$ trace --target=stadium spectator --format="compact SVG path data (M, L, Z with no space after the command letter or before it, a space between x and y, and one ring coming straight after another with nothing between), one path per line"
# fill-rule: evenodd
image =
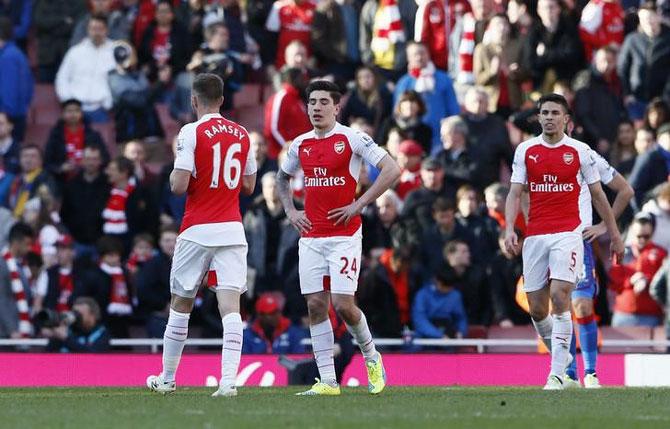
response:
M34 233L28 225L21 223L17 223L9 230L8 241L8 247L2 249L2 259L0 265L0 338L11 338L16 339L30 337L33 333L33 328L30 318L30 311L28 303L31 302L31 291L21 262L32 246Z
M181 1L175 8L176 19L184 25L188 33L191 44L188 52L193 52L201 47L204 40L203 36L204 20L206 13L207 0L189 0L187 1Z
M244 18L240 7L239 0L217 0L210 3L206 8L207 12L203 20L203 27L206 28L215 23L223 23L228 30L230 35L229 42L229 48L238 56L236 57L241 63L250 65L255 68L254 63L261 60L257 55L259 48L253 39L248 35L244 22Z
M245 328L243 334L242 354L297 354L305 352L305 346L300 342L309 336L306 330L291 324L290 320L281 314L281 308L278 297L274 294L264 293L259 296L255 304L255 317L252 323Z
M268 65L274 62L277 49L277 34L266 29L265 24L273 6L274 0L250 0L246 2L246 15L247 19L246 24L247 29L251 37L259 45L261 61L264 65Z
M610 280L608 288L616 292L616 299L613 310L612 326L657 326L661 324L663 309L649 294L649 285L652 279L663 263L668 253L651 240L656 226L654 216L640 212L635 218L630 231L634 241L630 247L631 257L620 264L615 264L610 268L608 276Z
M40 82L49 83L53 82L61 62L68 48L71 35L78 20L86 11L86 0L35 0L33 12L33 26L37 47L37 77Z
M109 73L108 84L112 96L116 142L122 142L135 139L148 138L163 138L164 134L154 103L161 95L165 88L170 84L171 76L169 69L164 68L159 71L157 82L151 86L144 71L138 69L136 51L126 41L116 42L113 52L116 68Z
M13 25L13 41L25 52L27 48L27 39L32 23L31 21L33 16L33 0L5 0L0 2L0 16L8 17Z
M276 52L275 64L276 70L281 70L286 61L284 56L285 50L289 43L295 40L299 41L306 47L308 56L311 55L311 31L314 12L316 5L308 0L284 0L282 1L277 1L273 4L265 24L265 28L271 32L278 33L278 44Z
M12 135L13 128L13 124L7 114L3 112L0 112L0 171L12 174L17 174L20 170L19 160L20 142L14 139Z
M277 159L280 151L284 148L296 137L310 130L311 126L306 110L306 105L301 96L307 83L301 69L295 68L290 68L282 71L282 89L271 96L265 104L264 113L264 127L263 134L268 143L268 158Z
M130 23L124 16L122 12L118 10L114 10L114 0L90 0L90 12L85 14L78 19L75 25L68 45L72 47L80 43L87 37L88 31L87 31L90 19L94 16L102 17L106 20L108 31L108 37L112 40L125 40L129 39L131 30Z
M576 77L572 88L576 91L574 105L574 120L583 128L582 140L604 156L608 155L617 136L618 124L626 118L627 114L622 102L621 85L616 72L616 59L617 51L611 47L596 49L591 67L581 72Z
M422 158L424 153L422 148L419 143L413 140L405 140L399 145L397 160L399 166L401 170L401 175L399 180L395 186L395 190L401 200L404 200L408 193L421 187L420 169Z
M440 133L442 144L442 150L435 156L441 163L445 172L445 184L446 194L452 201L455 200L457 190L464 184L478 185L479 178L475 173L477 170L477 161L468 144L468 127L464 120L459 116L452 116L442 120Z
M508 16L512 31L516 37L520 38L527 35L534 23L534 20L529 9L529 2L526 0L510 0L507 4L506 15Z
M146 318L146 331L149 338L162 338L169 315L170 293L170 287L169 283L172 260L176 243L177 231L174 227L168 226L161 229L159 241L159 252L155 253L139 270L135 278L135 284L137 292L138 306L138 313Z
M113 54L113 44L107 37L107 24L105 18L93 16L88 20L88 37L69 49L65 55L56 76L55 87L58 97L61 102L75 98L81 102L85 116L93 123L107 122L109 118L107 112L112 106L112 98L107 79L108 73L116 67Z
M20 220L30 226L35 233L36 238L35 243L36 248L35 252L40 256L43 261L39 265L44 265L47 269L56 263L56 243L64 228L60 221L57 211L57 202L44 188L39 190L36 196L28 200L25 205ZM36 279L31 276L31 281Z
M434 277L434 282L425 286L417 292L413 305L412 314L415 336L419 338L463 338L467 335L468 327L468 320L464 306L461 292L457 289L458 277L454 270L448 267L444 267Z
M466 228L456 221L455 214L455 207L452 200L442 197L438 197L432 205L432 211L434 223L430 228L424 231L421 243L421 259L423 267L423 277L424 281L430 281L440 270L445 263L443 252L446 244L454 240L459 240L466 243L469 247L474 245L474 236Z
M26 202L36 196L40 192L45 192L53 195L57 192L54 180L43 167L43 154L39 147L35 145L29 144L21 147L19 155L19 161L21 169L20 174L15 177L9 195L9 208L12 210L15 217L20 218L25 207Z
M624 22L625 16L624 9L618 0L590 0L582 10L579 25L579 34L583 44L587 62L591 60L594 54L597 50L607 47L620 47L624 40Z
M530 322L529 314L519 306L515 299L518 282L522 275L522 261L520 255L513 255L506 250L504 243L504 229L501 227L501 233L498 239L499 248L491 260L486 268L487 280L491 293L491 299L493 315L492 323L505 328L517 325L528 325ZM521 230L517 233L521 237Z
M104 161L104 156L101 148L96 146L84 147L80 171L64 186L60 213L64 224L72 235L75 241L75 247L78 256L87 256L95 254L95 244L102 234L102 213L106 205L110 190L107 178L102 172Z
M633 122L627 119L623 119L617 128L617 137L610 153L610 161L620 174L627 178L631 172L637 156L637 153L635 147L636 131Z
M653 190L656 186L667 181L670 173L670 123L660 127L657 134L657 145L655 149L651 150L639 155L636 160L630 178L630 183L635 191L634 207L639 209L649 197L649 192Z
M449 71L449 61L453 53L449 50L453 48L452 43L452 35L458 19L463 19L463 15L471 10L470 3L464 0L449 1L439 0L425 0L417 2L418 6L415 19L415 27L414 40L423 43L428 49L431 60L437 68L445 72Z
M15 140L22 142L26 131L26 117L33 96L34 84L33 77L27 57L14 43L12 37L12 24L8 17L0 17L0 70L3 70L0 74L0 111L7 114L14 126L11 134Z
M353 0L348 1L326 0L318 3L314 13L311 29L311 40L313 53L321 69L335 76L336 81L341 80L347 82L353 78L356 65L360 63L358 10Z
M658 97L651 100L648 104L645 110L643 120L643 127L651 130L657 132L659 127L665 123L670 122L670 106L661 98Z
M402 207L402 202L398 195L393 191L389 189L377 198L373 207L369 206L362 213L363 230L365 231L362 242L362 252L364 257L374 259L387 249L392 247L391 229L397 224Z
M60 235L56 243L56 264L46 269L46 275L38 277L38 283L37 288L38 292L43 298L41 301L41 308L55 311L59 313L63 313L71 310L73 302L73 293L75 288L75 284L80 282L84 265L81 260L75 261L74 239L69 235ZM33 312L37 313L39 309L35 308Z
M255 273L254 280L248 287L257 295L270 290L275 290L282 287L281 268L287 253L293 248L295 235L291 229L278 196L276 186L276 172L271 171L265 173L261 178L262 195L256 198L244 217L244 227L249 248L247 255L248 265Z
M505 209L505 203L509 188L497 182L488 186L484 191L485 201L487 210L486 212L490 218L496 221L501 232L506 226L506 221L504 213ZM523 234L525 231L525 220L523 214L520 212L515 223L515 229L517 229Z
M50 132L45 151L45 168L50 173L62 184L71 179L78 173L82 165L84 149L88 147L93 147L99 150L103 164L109 161L109 154L101 135L90 126L88 121L84 120L81 101L70 99L61 103L61 117Z
M184 70L190 56L190 41L186 29L175 18L172 2L168 0L159 0L156 4L155 18L145 30L138 48L138 59L141 67L148 67L148 77L151 82L156 81L164 70L169 70L173 77Z
M557 0L538 0L537 5L537 13L540 20L532 26L524 43L522 57L522 68L530 73L533 81L534 87L544 93L551 92L554 82L561 79L570 81L583 66L583 50L576 26L567 15L561 15L561 3Z
M474 83L473 64L473 57L475 46L482 42L483 35L489 20L495 12L493 8L494 4L493 0L476 0L470 2L472 10L463 14L462 18L457 20L456 24L451 36L450 59L449 65L450 75L459 89L466 88Z
M420 171L422 186L409 194L405 200L402 211L402 217L416 222L420 227L422 231L427 231L434 223L432 212L432 206L434 201L441 196L445 196L444 181L445 172L443 167L439 161L433 158L427 158L422 162Z
M454 270L456 277L455 281L452 283L462 296L468 322L474 325L483 325L488 326L492 318L490 287L487 282L485 270L485 266L479 266L471 263L471 252L469 246L464 241L456 240L451 240L444 248L444 257L448 266Z
M430 154L432 149L432 128L421 120L427 113L427 108L423 99L416 91L408 90L398 96L392 116L388 116L382 123L380 128L377 131L377 140L381 142L386 142L391 129L398 128L405 138L417 141L421 146L425 154Z
M406 43L413 39L414 29L414 24L417 8L415 1L409 0L367 0L363 5L360 15L359 28L359 43L362 62L375 67L378 72L387 80L394 82L406 71L407 60Z
M428 50L425 45L415 42L409 42L407 48L408 72L398 80L394 93L394 100L398 104L404 92L411 90L419 94L425 103L425 111L422 117L423 122L432 129L432 143L430 149L425 152L433 154L440 150L440 122L442 118L460 113L460 109L451 78L445 72L436 69L429 56Z
M173 165L169 163L164 165L159 175L158 192L158 206L160 214L160 222L161 226L173 225L179 228L185 211L185 195L176 195L171 192L169 182L169 178ZM179 137L177 134L172 141L171 149L173 157L176 157L177 147Z
M512 162L512 148L506 124L499 116L488 112L488 94L481 87L471 87L466 93L464 103L464 111L461 116L467 125L469 148L472 152L474 158L478 160L476 164L477 168L473 174L478 180L478 186L480 190L492 183L499 181L501 165L510 166ZM540 0L544 1L556 1L554 0Z
M631 119L638 120L642 118L646 105L656 94L652 94L649 80L652 72L647 54L658 41L662 30L660 18L653 2L644 2L637 11L639 25L638 30L627 35L625 39L617 61L617 69L623 88L624 101Z
M357 118L362 118L371 124L376 134L385 118L391 116L392 106L392 96L385 85L381 84L373 68L367 66L363 66L356 71L356 76L354 84L350 86L347 98L342 108L340 116L340 121L346 125L350 125L353 120ZM384 144L381 140L379 143Z
M140 140L132 140L127 142L123 146L123 156L132 162L134 166L133 176L139 184L148 188L153 188L156 184L158 180L157 176L150 169L147 164L147 151L145 143Z
M250 144L250 148L253 152L256 160L257 170L257 180L256 185L252 194L248 196L240 196L240 208L243 215L247 210L249 206L262 192L261 179L267 172L276 172L278 168L277 160L271 159L268 158L268 146L266 140L260 132L256 131L249 131Z
M520 69L521 53L521 45L519 39L513 36L508 18L503 14L493 16L490 20L482 38L482 42L474 48L474 83L481 86L489 94L489 101L488 112L497 113L504 118L514 111L518 109L522 102L521 84L525 73Z
M653 131L645 128L639 128L635 133L635 138L634 145L637 156L638 157L657 148L656 135Z
M144 264L156 254L154 238L150 234L144 233L140 233L133 236L132 248L125 262L125 268L128 273L130 281L136 290L136 276L138 272L144 265Z
M498 223L485 212L482 215L480 210L481 202L480 193L473 187L469 185L463 185L457 192L456 200L457 208L456 221L467 230L468 230L475 240L469 245L472 251L475 256L474 261L478 263L482 263L486 264L498 248L498 243L497 239L500 231Z
M282 76L284 71L290 68L296 68L301 69L305 79L305 82L309 82L314 78L322 75L321 71L312 67L311 68L312 59L308 54L307 48L305 46L300 40L292 40L286 47L284 51L285 64L276 72L272 69L270 69L272 77L272 84L275 91L280 91L282 87Z
M659 186L655 198L649 200L640 210L644 213L648 213L654 215L655 225L655 229L651 241L666 250L670 254L670 183L666 182Z
M63 323L54 328L48 328L42 329L41 335L50 339L46 350L50 352L98 353L108 351L110 344L110 334L106 327L101 322L101 311L99 306L96 301L91 298L86 297L82 297L75 300L72 309L75 315L75 321L70 325Z

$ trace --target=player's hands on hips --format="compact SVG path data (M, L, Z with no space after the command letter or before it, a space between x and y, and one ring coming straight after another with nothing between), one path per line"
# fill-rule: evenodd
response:
M513 255L518 255L519 251L518 247L519 247L518 237L516 233L512 231L506 234L504 242L505 247L508 252Z
M613 258L613 263L617 264L620 263L623 259L625 248L623 241L620 235L618 233L616 236L611 238L610 248L610 252Z
M346 206L330 210L327 217L331 220L335 219L334 225L342 224L347 225L350 220L361 213L362 208L358 202L359 201L355 201L350 204Z
M305 211L299 210L293 210L288 212L287 211L287 216L291 224L301 233L307 233L312 228L312 224L306 216Z
M583 232L583 239L589 242L593 242L597 238L601 236L607 232L607 227L602 221L601 223L591 226L585 228Z

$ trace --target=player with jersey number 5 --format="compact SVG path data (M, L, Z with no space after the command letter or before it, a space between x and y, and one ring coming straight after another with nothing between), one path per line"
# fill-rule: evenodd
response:
M381 356L376 350L365 316L355 303L354 295L356 291L361 261L362 237L360 214L364 207L373 202L399 178L400 170L395 161L367 135L340 124L336 121L341 94L337 84L323 80L316 80L307 87L308 113L313 130L297 137L290 146L286 158L277 175L277 184L279 195L289 220L301 233L299 244L299 266L300 288L307 301L313 350L320 376L312 388L298 395L340 395L340 389L336 379L333 356L334 336L328 313L331 299L335 309L358 344L364 357L368 376L368 389L371 394L379 394L385 388L386 376ZM354 196L364 160L380 169L380 174L372 185L358 200ZM305 198L304 211L296 209L292 197L289 180L301 167L304 173Z
M162 373L147 377L147 386L152 390L163 394L175 391L175 376L188 332L189 318L198 289L205 275L212 269L216 274L216 295L223 325L222 374L218 389L212 396L236 396L235 380L241 357L243 326L239 310L240 295L246 291L247 246L239 206L239 194L252 194L256 180L256 164L246 129L218 114L223 101L223 81L215 74L200 74L195 77L192 86L191 102L199 120L183 127L178 136L174 168L170 176L171 191L178 195L186 193L186 208L175 248L170 275L171 299L169 317L164 335Z
M570 309L572 291L582 272L584 248L582 238L582 223L579 205L580 188L587 185L594 206L605 224L611 239L611 252L615 258L623 256L624 246L610 206L602 189L595 163L587 145L567 136L564 131L570 118L568 104L564 97L556 94L549 94L540 98L538 105L542 134L520 144L515 151L510 191L507 198L505 215L507 223L505 238L506 249L513 254L519 254L519 241L513 226L518 213L521 194L527 185L529 194L529 208L526 238L522 249L524 285L534 326L551 351L551 369L544 390L560 390L564 388L564 375L571 360L569 349L573 333L573 328ZM551 300L552 314L548 314Z

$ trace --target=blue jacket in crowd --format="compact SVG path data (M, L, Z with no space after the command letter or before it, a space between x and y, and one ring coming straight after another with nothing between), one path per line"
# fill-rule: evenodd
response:
M25 116L32 100L34 87L34 81L27 58L19 48L12 42L7 42L0 50L0 111L7 113L11 117L18 117Z
M446 293L439 290L433 283L422 288L415 296L412 312L412 317L414 326L415 336L419 338L442 338L446 333L444 328L436 326L433 321L438 319L449 321L453 329L461 334L465 337L468 330L467 318L462 299L461 294L458 290L454 289Z
M258 321L255 322L246 328L243 333L243 344L242 353L247 354L294 354L305 353L306 349L301 343L302 340L308 337L308 332L304 329L295 326L290 323L289 319L282 317L280 324L276 329L272 339L267 339Z

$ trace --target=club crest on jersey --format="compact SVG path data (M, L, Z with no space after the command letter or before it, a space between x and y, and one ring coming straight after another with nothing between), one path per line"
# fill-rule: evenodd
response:
M339 141L334 144L334 149L337 154L341 154L344 152L345 148L345 142L343 141Z
M566 165L571 165L574 160L574 155L571 153L567 152L563 154L563 159Z

